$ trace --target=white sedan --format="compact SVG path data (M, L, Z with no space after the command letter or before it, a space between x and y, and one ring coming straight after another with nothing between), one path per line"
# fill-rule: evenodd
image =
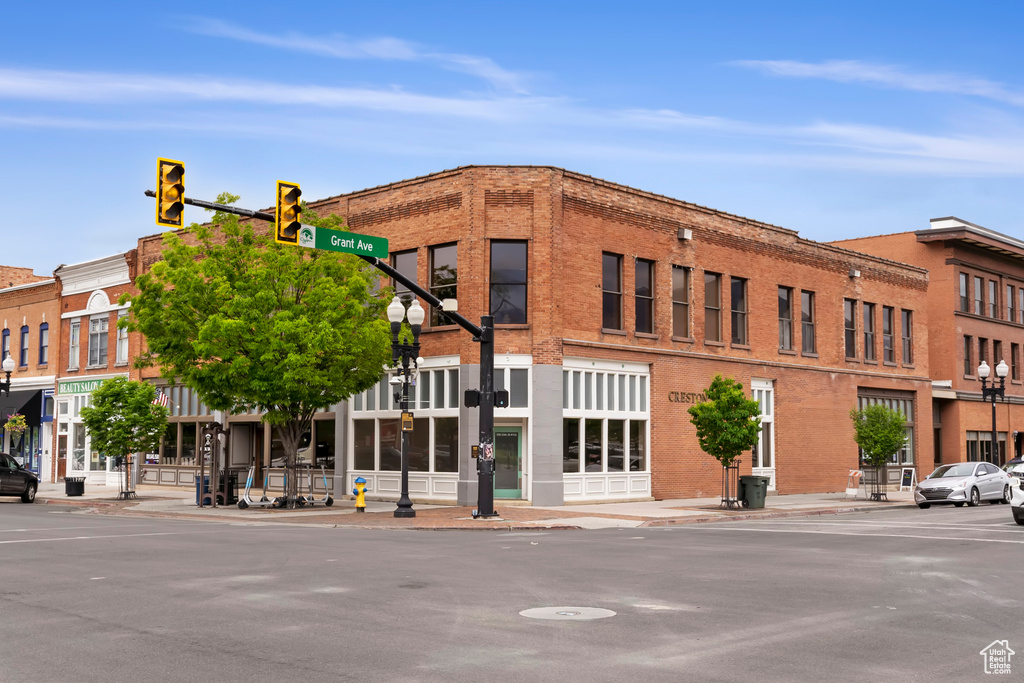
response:
M1011 485L1010 477L995 465L985 462L966 462L940 466L914 488L915 501L921 509L927 509L933 504L951 503L958 507L965 505L978 506L983 499L993 503L1010 503Z
M1011 509L1014 521L1019 525L1024 526L1024 463L1016 463L1009 466L1006 471L1010 478L1011 484Z

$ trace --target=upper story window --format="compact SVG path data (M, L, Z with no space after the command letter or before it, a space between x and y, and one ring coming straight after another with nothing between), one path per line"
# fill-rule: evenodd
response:
M963 312L970 312L969 282L969 278L968 274L961 272L959 275L959 294L960 310Z
M457 244L450 244L442 246L432 247L430 251L430 292L439 299L457 299ZM430 315L430 326L453 324L451 320L435 307L431 306Z
M89 327L88 367L102 367L107 365L107 355L109 331L109 316L105 314L100 316L90 318Z
M42 323L39 328L39 365L46 365L48 362L48 352L49 344L48 339L49 335L48 330L48 323Z
M118 364L124 364L128 362L128 330L120 325L121 320L127 317L129 311L123 310L118 312L118 324L116 336L117 341L115 362Z
M979 365L983 362L988 363L989 358L988 355L988 339L979 337L978 344L979 350L978 355L978 359Z
M902 351L902 361L905 365L909 365L913 364L913 315L912 311L902 310L901 315Z
M1020 357L1020 348L1018 343L1011 343L1011 364L1010 362L1011 370L1011 379L1016 381L1020 379L1019 367Z
M602 324L603 329L618 330L623 329L622 318L622 255L603 253L602 258L603 319Z
M0 361L7 358L10 354L10 330L5 328L2 332L2 336L0 336Z
M973 337L969 335L965 335L964 338L963 352L964 364L964 376L972 376L974 371L974 367L972 359L973 349Z
M804 290L801 293L801 311L802 333L802 352L808 354L816 354L815 324L815 319L814 292Z
M23 325L20 331L20 346L19 367L28 367L29 345L29 326Z
M997 285L996 281L992 280L988 280L988 316L994 318L998 318L998 308Z
M1015 289L1013 285L1006 285L1006 294L1005 298L1006 314L1006 319L1011 322L1016 322L1016 313L1015 306L1016 304Z
M672 266L673 324L673 337L686 338L690 337L689 322L689 292L690 286L689 277L690 273L689 269L679 266Z
M528 268L528 243L524 241L492 241L490 248L490 313L494 318L496 324L527 324Z
M704 276L705 284L705 341L722 342L721 323L721 276L715 273L705 272Z
M847 359L853 359L857 357L856 346L856 330L855 321L856 301L848 299L844 299L844 337L845 355Z
M70 320L69 335L69 354L68 369L78 369L80 361L80 319Z
M652 334L654 330L653 320L654 286L654 261L637 258L635 264L635 326L636 332Z
M883 362L890 363L895 363L894 334L894 309L889 306L882 306L882 313L883 356Z
M1004 360L1002 350L1002 342L998 340L993 340L993 364L999 364L997 363Z
M731 281L730 293L731 297L731 343L738 345L748 345L748 323L747 280L733 277Z
M404 252L393 253L391 259L391 264L394 269L414 283L418 283L417 274L417 250L412 250ZM414 297L411 291L404 285L394 280L393 284L396 295L400 297L408 305Z
M864 357L865 361L876 361L875 331L875 304L869 303L863 303Z
M984 283L983 278L976 276L972 279L974 280L974 305L973 312L977 315L984 315L983 294Z
M779 344L779 350L793 350L793 288L779 286L778 291Z

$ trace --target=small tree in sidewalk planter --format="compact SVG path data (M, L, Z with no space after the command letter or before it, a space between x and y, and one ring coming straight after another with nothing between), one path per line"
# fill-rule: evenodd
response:
M158 448L167 425L168 409L154 403L155 389L150 383L131 381L123 376L103 381L91 395L90 405L81 409L82 420L90 436L92 449L114 457L129 456L133 453L144 452ZM126 461L124 491L130 491L130 469Z
M861 460L873 468L875 472L871 500L881 500L883 496L881 489L881 470L906 443L906 417L901 411L892 409L882 404L872 404L860 409L850 410L850 416L854 425L855 441L862 451Z
M760 410L758 402L747 398L740 383L733 379L716 375L708 389L703 393L707 400L689 407L691 422L695 427L701 449L722 464L725 481L723 503L729 505L735 501L728 472L734 461L743 452L750 449L757 443L760 426Z

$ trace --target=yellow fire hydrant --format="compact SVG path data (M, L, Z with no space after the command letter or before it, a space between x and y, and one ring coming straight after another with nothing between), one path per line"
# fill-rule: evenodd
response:
M355 508L357 513L364 513L366 508L365 494L366 488L366 480L362 477L358 477L355 481L356 486L352 491L356 498Z

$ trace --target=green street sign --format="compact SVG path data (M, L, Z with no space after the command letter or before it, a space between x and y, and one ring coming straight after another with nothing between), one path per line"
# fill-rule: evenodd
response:
M298 231L298 245L309 248L385 258L388 256L388 240L385 238L320 228L303 224Z

